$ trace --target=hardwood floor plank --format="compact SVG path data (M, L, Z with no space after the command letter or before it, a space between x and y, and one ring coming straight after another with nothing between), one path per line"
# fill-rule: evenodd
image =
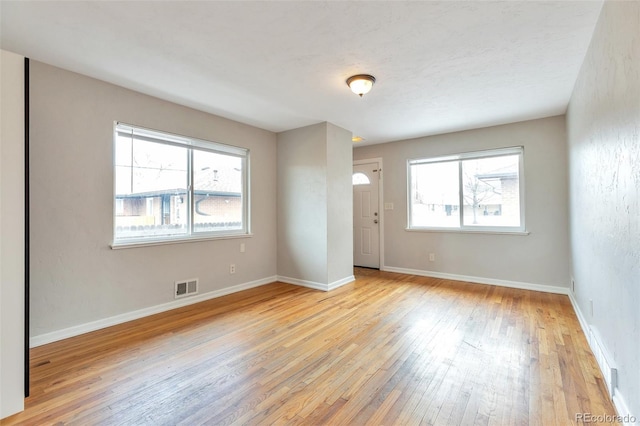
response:
M596 363L566 296L355 268L356 282L327 293L280 283L274 283L38 347L31 350L31 396L26 399L26 411L0 421L2 425L198 425L202 424L407 425L421 424L450 425L546 425L575 423L575 413L615 414Z

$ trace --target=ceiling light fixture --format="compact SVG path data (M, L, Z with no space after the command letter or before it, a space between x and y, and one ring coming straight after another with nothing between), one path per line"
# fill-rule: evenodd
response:
M376 80L372 75L363 74L360 74L349 77L346 81L347 84L353 92L361 97L372 89L372 87Z

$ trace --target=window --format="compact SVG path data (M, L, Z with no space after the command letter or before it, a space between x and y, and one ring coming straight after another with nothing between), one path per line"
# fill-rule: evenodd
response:
M366 174L365 174L361 172L357 172L352 175L352 184L355 185L366 185L370 184L370 181Z
M124 211L124 200L122 199L116 199L115 202L115 212L116 216L121 215L123 215Z
M510 148L431 158L408 160L409 203L408 201L409 229L454 229L483 231L524 232L523 147Z
M116 122L115 131L115 153L114 246L123 245L248 234L248 171L249 153L246 149L144 129Z

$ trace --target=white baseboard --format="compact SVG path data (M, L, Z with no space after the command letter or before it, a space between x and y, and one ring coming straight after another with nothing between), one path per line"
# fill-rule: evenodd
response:
M605 384L609 392L609 396L613 399L613 397L617 387L617 368L613 362L613 358L609 353L600 335L595 328L594 326L589 327L588 341L597 363L603 376Z
M631 414L631 412L622 394L616 389L613 397L613 401L617 411L620 418L620 422L626 426L636 425L640 424L639 418Z
M324 284L316 282L305 280L289 277L277 275L277 280L284 283L296 285L322 291L329 291L328 284Z
M328 284L323 284L310 281L278 276L273 276L265 278L186 298L110 317L36 336L30 337L30 347L35 347L72 337L137 319L219 297L256 287L278 281L302 286L324 291L329 291L344 285L355 280L354 275Z
M331 283L327 284L294 278L290 277L282 276L278 276L278 281L314 289L322 291L330 291L340 287L351 282L355 281L355 277L352 275L339 280L335 281Z
M587 321L579 307L576 300L571 292L570 291L568 295L578 319L583 332L587 338L588 341L589 339L589 335L588 331L589 329L589 325Z
M31 337L30 340L30 347L35 347L72 337L93 331L141 318L204 301L260 286L278 281L278 277L273 276L205 293L134 311L110 317L40 335Z
M617 376L612 383L611 372L612 364L607 359L611 359L607 353L606 348L598 334L588 323L571 291L569 295L573 308L577 316L583 332L587 338L588 343L596 359L598 365L604 378L616 409L621 423L625 425L637 425L639 418L633 415L630 410L623 395L616 386L617 382Z
M504 287L538 291L542 292L569 295L569 288L565 287L545 285L522 282L497 279L462 275L421 270L383 266L382 271L437 278L447 279L451 280L493 285Z
M345 285L354 281L355 281L355 277L352 275L339 280L333 282L328 285L328 290L330 291Z

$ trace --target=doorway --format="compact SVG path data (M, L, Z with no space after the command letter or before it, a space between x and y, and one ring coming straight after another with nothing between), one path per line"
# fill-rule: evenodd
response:
M353 188L354 216L353 220L354 232L354 266L365 267L379 269L381 265L381 239L382 213L380 208L382 176L382 159L371 159L354 161L353 172Z

